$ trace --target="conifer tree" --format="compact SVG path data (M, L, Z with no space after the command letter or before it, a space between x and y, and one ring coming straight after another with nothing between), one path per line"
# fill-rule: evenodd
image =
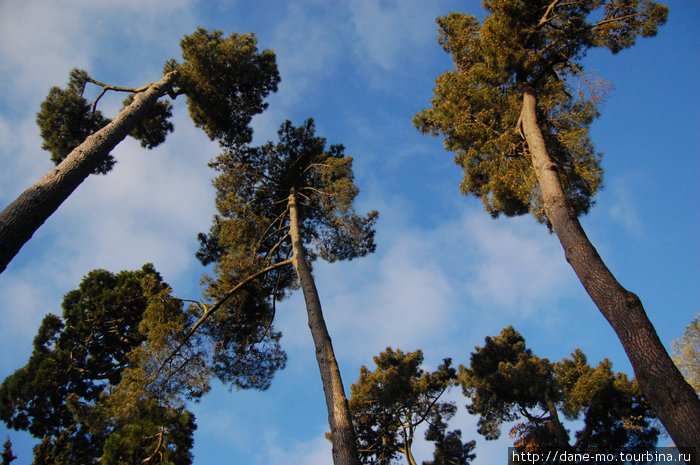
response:
M510 436L516 439L515 446L520 452L541 453L551 450L576 453L597 453L642 452L654 447L659 431L652 425L655 415L644 399L637 383L629 380L624 373L613 373L611 363L606 359L594 367L589 365L584 354L578 349L573 352L571 359L564 358L561 362L552 363L535 355L526 347L524 338L510 326L503 329L497 337L486 337L484 347L479 347L472 353L469 367L460 366L459 380L465 394L472 402L466 406L470 413L479 415L478 432L488 440L498 439L503 422L519 421L511 429ZM572 439L565 425L564 420L581 420L582 426Z
M12 461L18 458L14 454L12 450L12 444L9 436L5 442L4 441L3 448L3 452L1 456L2 458L2 465L10 465Z
M525 2L510 0L485 0L484 5L489 14L482 24L474 16L458 13L439 18L440 44L453 58L455 69L445 73L437 79L431 108L417 114L413 121L422 132L444 136L446 149L456 152L456 162L464 168L463 193L480 197L492 216L532 213L558 236L566 257L589 295L616 332L632 364L638 382L676 445L700 447L700 401L673 363L647 316L639 298L620 284L606 266L581 227L578 216L588 211L601 181L600 154L596 153L588 135L589 125L598 116L599 86L585 73L582 60L588 50L595 47L604 47L615 53L633 45L637 37L652 37L666 20L668 8L647 0L536 0Z
M159 100L167 96L174 98L181 94L186 94L191 118L196 126L201 127L212 140L217 140L224 146L250 141L252 132L249 123L252 117L266 108L265 97L276 90L279 79L274 52L267 50L259 52L254 34L233 34L226 39L220 31L209 31L201 28L182 39L183 63L171 60L165 64L163 78L140 88L127 88L105 84L92 78L84 70L73 70L66 89L52 88L42 106L37 118L44 144L57 166L24 192L0 213L0 273L34 233L91 173L107 173L116 162L110 153L128 134L138 139L144 147L151 148L163 142L173 127L168 119L171 115L171 104ZM114 120L106 119L96 108L99 100L106 91L130 92L125 105ZM83 90L88 83L100 86L103 90L91 106L83 96Z
M690 384L696 392L700 393L700 312L686 328L682 337L673 341L673 357L674 361Z
M87 274L77 289L67 293L63 300L63 317L50 314L45 317L34 340L34 350L27 364L5 379L0 386L0 418L11 428L25 430L42 441L34 449L34 463L100 463L116 465L126 463L166 463L185 465L191 463L192 434L195 428L193 415L164 396L159 397L143 395L127 399L111 397L113 390L120 385L125 372L134 368L135 352L151 339L161 326L178 322L183 326L191 324L179 301L169 298L170 289L151 265L145 265L140 271L123 271L115 275L105 270L95 270ZM166 313L157 304L168 298L170 312Z
M359 380L351 386L351 396L349 403L358 439L358 447L362 462L366 464L389 465L402 453L408 465L417 465L412 449L418 427L426 427L425 439L436 442L434 462L423 462L427 465L451 464L466 465L475 456L471 453L476 442L462 443L460 430L446 432L448 422L455 414L457 406L450 402L440 401L441 396L455 383L457 372L451 365L451 360L446 358L434 373L422 370L423 355L421 350L406 353L388 348L373 359L377 368L372 372L366 366L361 367Z
M242 145L228 149L210 165L221 173L213 182L217 192L217 214L208 235L200 234L201 247L198 256L204 264L215 262L216 278L209 278L207 293L219 305L211 317L219 333L238 332L266 320L268 327L274 318L276 301L283 298L297 286L301 286L325 395L333 448L333 460L336 465L359 464L354 431L338 365L324 318L319 296L311 270L311 264L318 256L328 261L349 260L373 252L376 211L362 217L356 214L352 204L359 191L353 181L352 158L345 155L342 145L332 145L326 149L326 140L315 135L314 122L310 119L297 128L287 121L279 129L279 141L256 147Z

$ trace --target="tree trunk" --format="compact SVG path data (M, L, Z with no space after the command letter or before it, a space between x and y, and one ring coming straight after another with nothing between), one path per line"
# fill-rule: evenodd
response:
M570 448L568 433L560 421L554 401L547 395L546 400L547 409L550 417L550 421L554 429L557 445L562 450L569 450Z
M414 434L413 427L402 426L402 434L404 442L404 452L408 465L418 465L412 453L412 443ZM406 430L410 428L410 432Z
M617 334L630 361L645 397L678 447L695 447L697 452L700 448L700 400L672 361L647 316L639 298L621 286L607 267L587 237L581 225L569 206L557 172L557 166L549 157L536 115L536 98L532 89L525 89L521 117L522 125L536 175L540 185L547 217L560 241L568 261L591 298Z
M292 261L300 281L307 309L308 321L314 344L326 401L331 434L333 461L334 465L360 465L355 433L349 408L342 381L338 364L333 351L332 342L324 320L320 300L306 256L300 233L296 198L296 194L293 190L288 199L290 218L290 233L293 249Z
M5 270L8 264L35 232L91 173L104 157L119 143L124 139L149 109L168 91L175 76L174 72L166 75L160 80L152 84L144 92L138 93L131 104L123 109L113 121L89 137L77 147L58 165L46 174L37 182L26 190L0 213L0 273Z

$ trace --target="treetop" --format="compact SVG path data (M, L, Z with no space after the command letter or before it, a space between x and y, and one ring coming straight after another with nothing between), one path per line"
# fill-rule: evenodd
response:
M597 107L604 89L599 81L586 74L582 60L589 48L606 47L614 53L633 45L637 36L652 37L666 20L667 7L649 1L627 0L580 0L576 1L542 0L527 2L512 0L484 1L484 6L490 13L483 22L466 13L452 13L438 19L440 44L452 57L455 69L438 76L431 107L414 116L414 125L425 134L444 136L445 149L456 152L455 162L463 167L464 177L461 187L462 193L479 197L492 215L520 215L530 212L541 222L547 222L542 196L520 125L523 92L526 86L537 95L538 123L572 209L576 215L585 214L593 204L593 197L602 183L601 153L596 153L588 133L589 126L599 114Z
M252 130L248 125L253 115L262 112L267 106L263 99L271 92L275 92L280 79L274 52L270 50L258 51L256 38L253 33L245 34L233 33L226 39L220 30L210 31L200 27L194 33L184 37L181 42L183 62L170 61L165 65L164 72L177 71L177 92L186 94L191 117L196 126L201 127L212 140L218 140L222 145L227 146L249 142L252 137Z

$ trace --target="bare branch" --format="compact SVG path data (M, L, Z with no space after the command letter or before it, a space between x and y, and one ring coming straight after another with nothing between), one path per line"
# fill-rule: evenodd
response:
M292 260L288 259L269 266L249 276L236 285L231 289L213 305L206 310L204 314L200 317L185 335L183 339L178 346L160 365L158 369L152 378L153 382L156 379L164 367L179 353L182 348L204 322L239 290L247 284L261 276L275 269L288 265L292 265Z
M554 0L548 7L544 14L540 20L536 28L541 28L545 24L552 18L548 18L559 1L560 0Z
M89 82L101 87L102 87L102 90L98 96L94 101L92 105L93 114L96 110L97 104L102 97L108 90L112 90L118 92L122 92L137 93L146 91L153 83L140 87L136 88L132 88L119 86L115 86L103 83L92 78L88 78L86 82Z

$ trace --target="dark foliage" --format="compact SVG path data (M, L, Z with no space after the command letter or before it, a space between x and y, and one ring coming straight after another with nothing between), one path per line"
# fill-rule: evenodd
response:
M110 120L106 118L98 111L93 111L91 104L82 96L85 86L90 78L84 70L75 69L71 71L66 90L54 86L42 104L36 119L43 142L42 148L50 152L52 161L58 165L70 152L84 141L87 137L108 124ZM115 163L115 159L109 154L95 167L94 172L98 174L105 174L111 170Z
M526 348L524 338L511 327L506 327L498 336L486 338L485 345L472 353L470 368L460 366L459 379L465 395L472 401L466 406L470 413L479 415L479 432L488 439L498 439L502 423L520 421L511 428L511 437L516 438L515 447L522 452L539 452L555 449L562 451L596 453L638 452L654 448L659 432L654 425L655 415L646 403L636 382L630 381L623 373L613 373L611 363L607 360L600 362L597 367L591 367L580 349L573 352L572 357L553 364L532 354L531 350ZM571 439L563 423L563 420L580 420L582 426Z

